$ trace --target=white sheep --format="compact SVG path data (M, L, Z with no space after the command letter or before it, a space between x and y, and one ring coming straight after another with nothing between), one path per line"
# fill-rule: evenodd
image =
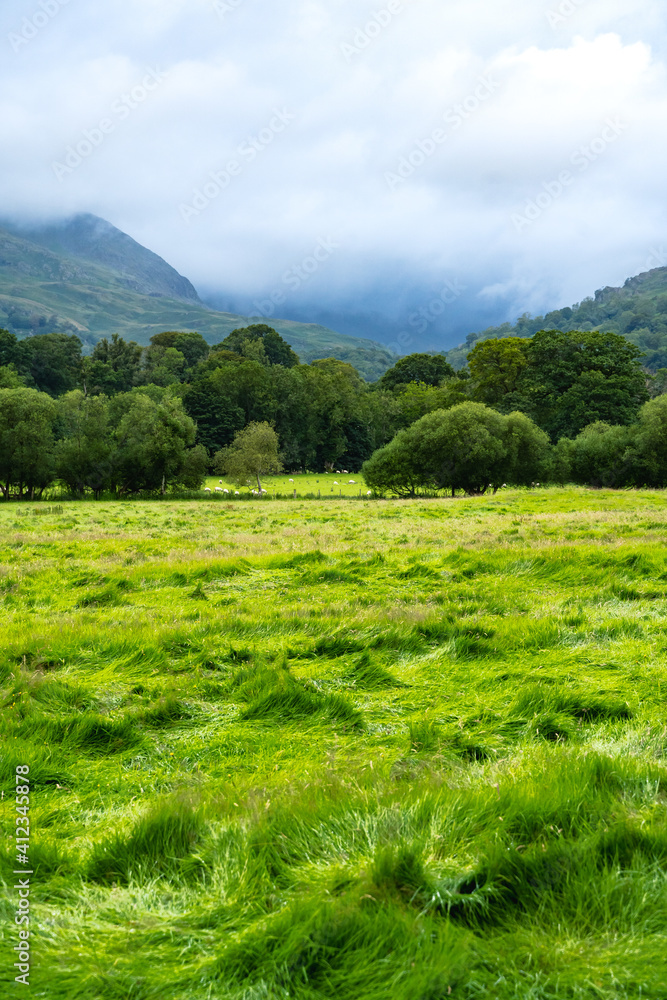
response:
M350 479L348 484L355 484L355 481Z
M229 492L229 490L227 489L225 489L222 491L226 494L230 493Z
M334 485L339 485L338 481L334 481Z
M203 489L205 490L203 491L207 492L211 492L211 489L207 487Z
M239 491L235 491L235 495L238 496L240 495L240 492Z
M215 492L224 492L222 488L218 486L215 487Z
M290 478L289 481L291 483L295 482L293 481L295 480Z
M367 491L367 496L372 496L371 491Z

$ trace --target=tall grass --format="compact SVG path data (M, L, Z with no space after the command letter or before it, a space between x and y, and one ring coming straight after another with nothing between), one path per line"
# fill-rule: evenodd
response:
M50 1000L328 1000L481 1000L664 1000L667 995L667 727L665 723L667 512L662 493L555 490L504 492L489 498L360 504L337 502L72 504L34 519L0 504L0 719L1 820L13 830L16 766L30 765L33 945L32 990ZM0 849L2 946L11 957L16 901L9 839ZM9 959L0 965L3 996L20 996Z

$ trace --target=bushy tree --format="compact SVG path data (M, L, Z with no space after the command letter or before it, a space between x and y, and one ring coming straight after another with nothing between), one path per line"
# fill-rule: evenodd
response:
M443 379L455 377L455 372L444 356L439 354L421 353L414 353L401 358L380 378L379 384L382 388L392 390L399 386L409 383L418 382L433 386L439 385Z
M247 485L255 480L258 488L261 492L261 477L279 472L283 469L279 454L279 440L275 431L267 422L253 422L236 434L232 443L229 447L216 453L213 467L237 485Z
M187 369L193 369L208 357L210 348L205 339L198 332L178 331L166 331L153 335L150 339L150 346L147 351L148 356L152 348L173 349L183 355Z
M522 380L528 365L528 354L529 340L512 337L498 339L486 339L477 343L468 355L468 362L475 400L508 412L520 401Z
M209 457L206 448L202 445L197 445L194 447L189 448L185 451L178 475L179 482L188 489L195 490L199 489L205 480L209 465Z
M26 379L19 374L12 363L7 365L0 365L0 388L18 388L26 386Z
M81 379L82 363L82 341L75 335L68 335L61 333L49 333L26 338L19 343L17 366L19 373L27 376L31 385L53 397L57 397L78 387Z
M507 414L504 438L507 455L507 462L503 479L515 485L528 485L546 479L551 470L552 454L548 435L523 413L518 411ZM498 480L493 483L495 489L499 484Z
M568 451L570 478L574 482L595 487L604 487L617 488L633 484L636 476L635 462L636 458L633 442L635 428L597 421L589 425L572 441Z
M214 452L230 444L235 433L243 427L245 422L245 413L236 400L237 394L234 387L225 378L214 372L194 381L186 390L183 399L186 410L197 425L198 441L209 451Z
M480 403L466 402L445 411L441 410L428 414L397 435L392 442L374 454L362 471L367 483L379 493L389 491L399 495L414 495L418 490L449 489L453 494L461 489L470 494L484 493L489 486L496 488L505 481L517 484L532 482L544 467L549 455L549 438L522 413L513 413L506 417Z
M82 496L87 488L98 498L102 491L110 487L113 479L114 439L109 423L109 406L105 396L85 396L81 390L75 390L58 399L58 429L60 436L55 451L56 475L71 491Z
M20 351L19 350L19 342L16 335L4 329L0 329L0 365L2 367L11 365L16 366L19 360Z
M188 449L195 443L196 425L184 410L181 400L166 392L159 403L146 393L131 393L122 398L116 400L116 404L125 410L118 423L116 431L117 455L114 474L120 494L147 490L151 491L159 489L164 494L168 485L181 484L184 469L187 465Z
M572 331L568 333L542 330L534 335L527 350L528 365L521 379L521 390L527 400L527 411L534 421L548 433L553 441L564 436L573 438L588 424L598 421L628 424L634 420L642 403L648 399L645 375L640 364L641 351L622 337L611 333Z
M635 429L634 446L636 467L635 478L637 483L660 488L667 486L667 395L662 395L646 403L641 409Z
M54 456L54 423L56 416L56 403L49 395L30 388L0 388L0 489L6 499L12 496L20 498L39 496L53 481L55 465Z
M140 374L143 349L136 343L132 341L127 342L117 334L113 334L110 341L105 337L96 344L89 358L83 359L83 379L84 389L87 393L111 395L129 391L140 382Z
M388 493L401 497L415 497L420 492L430 489L434 491L438 488L434 480L430 481L421 456L416 453L414 435L411 428L399 431L391 442L376 451L363 465L362 472L365 482L376 493L382 496Z
M266 324L252 324L247 327L234 329L220 344L215 346L213 350L223 349L242 355L269 365L280 365L284 367L293 367L299 364L299 357L277 331Z

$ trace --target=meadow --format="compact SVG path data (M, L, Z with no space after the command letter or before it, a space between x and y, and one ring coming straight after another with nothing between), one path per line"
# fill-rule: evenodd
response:
M0 982L3 996L33 995L51 1000L547 1000L663 1000L667 995L667 730L663 689L667 659L667 499L662 492L553 489L462 499L399 501L304 500L120 502L0 505L0 721L3 837L0 853ZM30 766L33 957L29 990L14 981L14 784L18 765Z
M351 498L365 498L368 491L361 474L334 472L322 473L291 473L261 477L262 488L266 489L269 499L278 499L293 498L295 491L297 499L332 499L344 497ZM212 476L206 479L202 491L207 488L213 491L218 487L229 491L230 496L235 496L237 489L231 482L224 478ZM243 487L238 490L239 496L247 499L251 493L252 487Z

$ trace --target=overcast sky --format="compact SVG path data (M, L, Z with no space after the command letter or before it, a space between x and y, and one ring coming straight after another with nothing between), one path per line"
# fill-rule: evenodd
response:
M1 9L0 214L63 215L84 211L102 216L164 257L222 306L241 312L316 320L400 345L402 350L452 346L470 329L575 302L596 289L667 262L665 4L651 0L332 0L76 0L4 0Z

